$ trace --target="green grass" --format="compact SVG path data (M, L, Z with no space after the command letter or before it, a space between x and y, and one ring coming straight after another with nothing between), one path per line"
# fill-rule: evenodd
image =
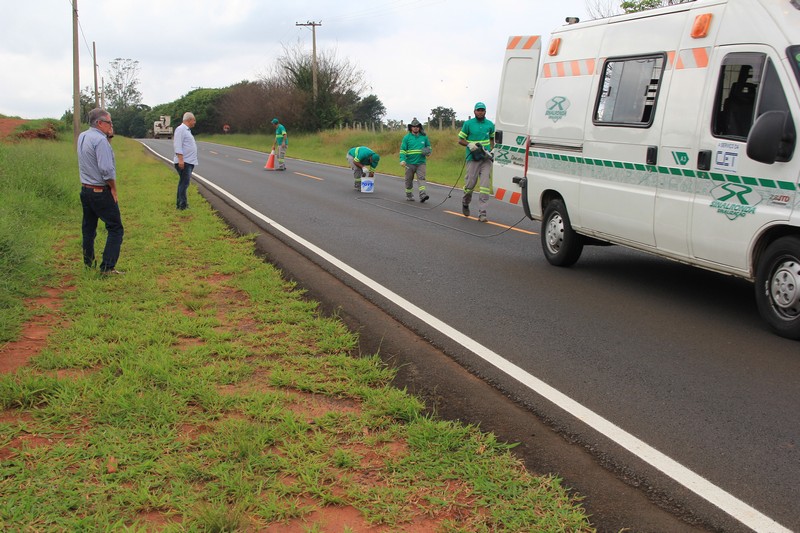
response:
M374 355L355 357L357 338L339 319L322 315L317 305L254 254L253 237L234 234L190 188L191 211L174 211L175 172L144 153L138 142L116 137L120 203L126 232L119 267L129 273L108 280L81 265L77 167L71 141L0 144L0 232L4 341L16 340L22 322L33 313L22 302L46 286L63 288L57 322L41 352L23 369L0 376L0 529L34 531L116 530L211 531L255 530L291 524L306 531L324 531L321 515L349 508L360 518L348 531L381 525L387 531L403 531L415 519L438 531L592 531L580 502L553 477L526 473L508 445L474 427L432 418L418 399L390 385L395 372Z

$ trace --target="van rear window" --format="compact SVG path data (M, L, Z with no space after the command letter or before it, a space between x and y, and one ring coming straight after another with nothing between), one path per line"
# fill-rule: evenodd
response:
M608 59L604 65L600 88L593 118L595 125L623 125L639 127L647 127L652 124L658 91L664 68L665 56L662 54L654 56L645 56Z

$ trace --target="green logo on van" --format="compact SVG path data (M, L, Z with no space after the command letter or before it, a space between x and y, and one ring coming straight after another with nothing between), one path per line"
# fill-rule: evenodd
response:
M546 102L545 116L554 122L556 122L565 117L570 106L570 102L566 97L560 96L554 96Z
M673 151L672 154L675 161L677 165L685 166L689 161L689 155L684 152L677 152Z
M526 137L524 136L517 136L516 141L517 145L520 146L524 146L526 141Z
M709 206L717 211L731 220L733 220L756 212L756 205L762 201L761 195L748 186L742 184L726 183L711 190L711 194L714 199Z

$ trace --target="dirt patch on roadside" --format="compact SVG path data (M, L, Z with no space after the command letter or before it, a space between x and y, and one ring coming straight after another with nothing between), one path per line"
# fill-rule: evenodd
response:
M29 360L40 352L46 344L47 338L53 327L61 321L58 312L61 306L63 293L74 288L68 285L60 287L53 287L44 289L45 295L39 297L27 299L25 303L26 307L34 312L34 316L22 325L22 333L19 339L8 343L0 348L0 373L12 373L27 364Z
M12 135L15 130L21 125L27 122L26 120L13 118L0 118L0 142L5 142L23 139L34 139L55 140L57 136L55 128L49 122L45 127L38 129L34 129L25 131Z
M7 118L0 118L0 140L4 140L11 135L14 130L26 121L21 119Z

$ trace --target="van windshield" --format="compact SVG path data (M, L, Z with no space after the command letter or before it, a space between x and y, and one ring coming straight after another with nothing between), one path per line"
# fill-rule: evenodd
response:
M798 83L800 86L800 45L794 45L787 48L787 55L790 60L793 69Z

